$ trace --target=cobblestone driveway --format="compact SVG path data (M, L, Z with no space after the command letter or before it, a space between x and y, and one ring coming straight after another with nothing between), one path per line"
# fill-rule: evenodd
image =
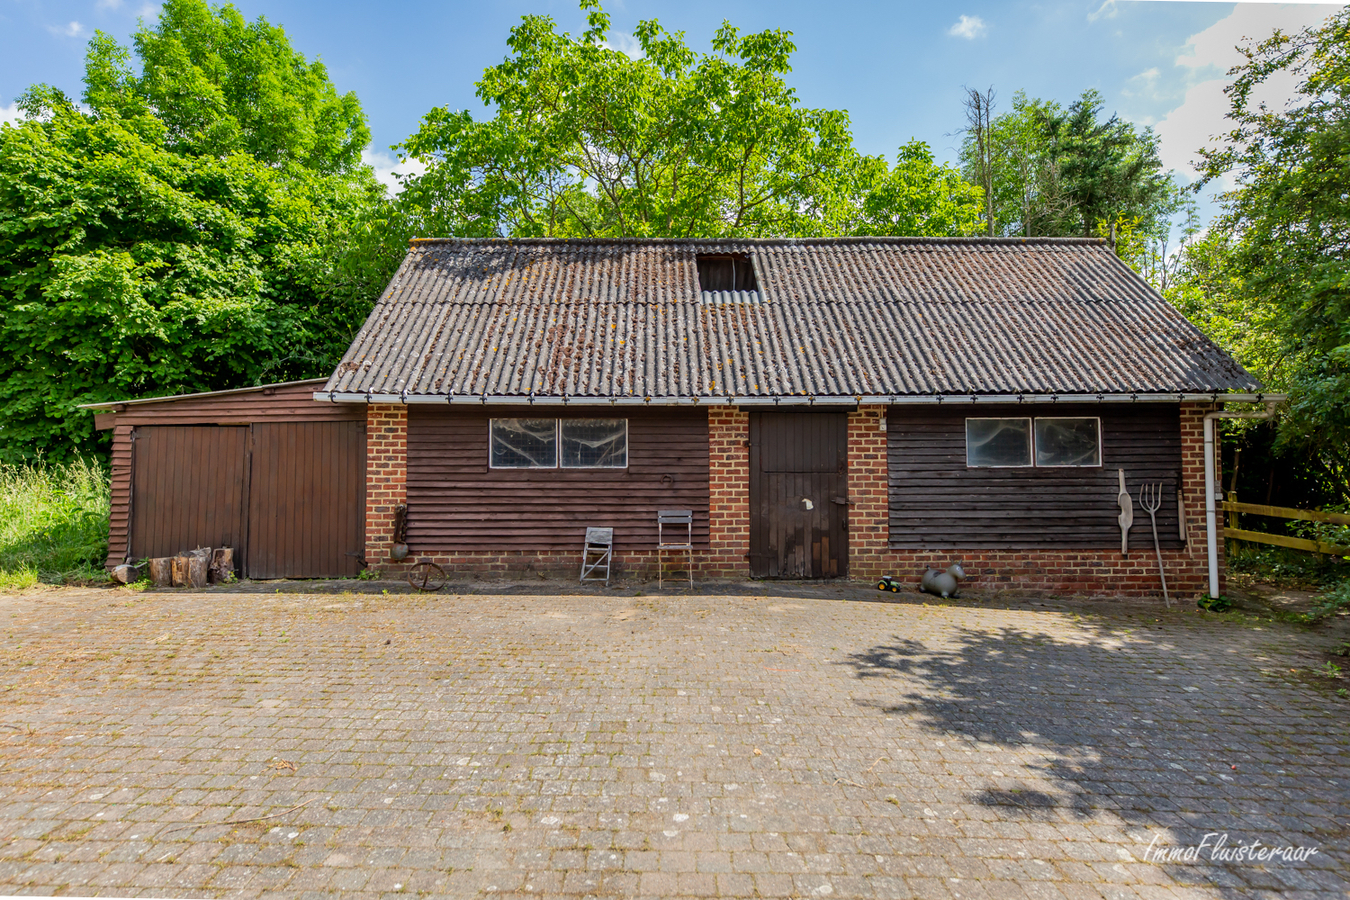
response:
M861 588L779 589L776 596L331 596L66 592L0 598L0 892L202 896L373 894L987 898L1346 896L1349 793L1347 702L1282 682L1309 636L1138 607L1059 608L840 602L877 595ZM1319 847L1304 863L1145 862L1146 853L1198 843L1211 831L1239 842Z

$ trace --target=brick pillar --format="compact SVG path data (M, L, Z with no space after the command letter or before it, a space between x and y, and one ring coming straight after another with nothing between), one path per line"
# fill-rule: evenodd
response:
M1205 585L1200 592L1207 592L1207 549L1204 466L1203 419L1205 414L1218 408L1212 403L1182 403L1181 408L1182 478L1187 524L1187 553L1196 563ZM1217 540L1220 593L1226 592L1226 562L1225 545L1222 534L1224 516L1220 513L1216 521L1220 532ZM1216 422L1214 451L1215 455L1214 469L1217 481L1221 481L1222 473L1219 430Z
M884 556L888 548L888 485L887 438L882 426L887 407L870 405L848 414L847 429L849 519L848 534L849 558L848 572L850 577L872 579L884 573Z
M710 544L708 556L703 567L706 574L736 577L749 577L749 416L747 412L728 406L709 407L710 493Z
M405 406L372 404L367 407L367 436L365 542L365 558L370 568L387 565L392 546L394 505L406 502L407 448L407 410Z

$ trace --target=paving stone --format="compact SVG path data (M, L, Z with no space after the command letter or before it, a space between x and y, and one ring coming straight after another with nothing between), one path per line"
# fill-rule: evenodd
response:
M25 726L0 730L0 893L231 897L580 896L864 897L1063 900L1097 898L1344 897L1349 881L1344 810L1350 807L1345 702L1275 676L1313 663L1316 649L1344 638L1139 604L873 602L875 593L852 585L762 585L728 595L502 594L407 596L58 591L0 597L0 720ZM1156 862L1147 853L1197 844L1208 834L1235 843L1318 846L1318 856L1292 863Z

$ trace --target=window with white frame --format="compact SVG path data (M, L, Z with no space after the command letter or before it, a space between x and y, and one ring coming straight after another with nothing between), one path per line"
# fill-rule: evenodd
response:
M1036 466L1041 467L1096 467L1101 465L1100 420L1095 417L1037 417L1035 421Z
M490 468L627 468L627 420L602 418L493 418L490 422Z
M982 417L966 418L967 467L1097 467L1101 465L1100 419L1096 417Z
M1027 467L1032 465L1031 418L967 418L966 423L967 467Z

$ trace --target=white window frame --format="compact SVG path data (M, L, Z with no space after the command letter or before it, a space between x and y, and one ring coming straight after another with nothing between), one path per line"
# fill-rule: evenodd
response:
M1011 469L1030 468L1035 468L1034 417L1028 416L978 416L974 417L965 417L963 424L963 439L966 445L966 462L967 468ZM974 420L996 421L1019 420L1025 420L1028 424L1028 440L1029 462L1021 465L972 465L970 461L970 448L968 428L967 422Z
M628 417L604 416L586 416L568 417L573 421L583 421L587 419L618 419L623 422L625 450L625 464L621 466L609 466L563 465L562 433L561 435L563 418L553 417L555 457L553 466L497 466L493 463L492 442L492 432L494 423L499 420L537 418L549 418L545 416L495 416L489 418L488 451L489 470L510 471L571 471L602 470L611 471L626 470L629 466L629 421Z
M535 418L549 418L545 416L502 416L489 418L488 455L489 469L505 471L556 471L559 467L561 453L558 420L554 418L554 445L555 451L554 462L553 466L496 466L493 462L493 428L496 421Z
M966 443L966 464L968 469L978 469L1063 468L1102 468L1104 464L1104 452L1101 420L1099 416L1063 415L1065 416L986 416L966 417L963 421L963 438ZM1030 463L1023 465L972 465L970 461L970 449L967 422L974 420L1010 420L1021 419L1029 422L1029 435ZM1096 422L1098 461L1094 464L1081 465L1069 464L1052 464L1042 465L1037 462L1037 451L1036 422L1043 419L1048 420L1067 420L1071 419L1084 420L1092 419Z
M561 418L557 419L557 448L558 468L572 470L619 470L628 468L629 448L629 420L625 417L597 416L585 416L566 419ZM567 465L563 463L563 454L562 423L566 421L585 421L589 419L602 420L612 420L616 419L623 422L624 462L623 466L609 465Z
M1099 416L1069 416L1035 416L1032 425L1033 455L1033 464L1038 468L1103 468L1103 452L1101 420ZM1097 446L1098 457L1096 464L1052 464L1042 465L1037 461L1038 441L1037 443L1035 424L1042 419L1047 420L1094 420L1096 424Z

